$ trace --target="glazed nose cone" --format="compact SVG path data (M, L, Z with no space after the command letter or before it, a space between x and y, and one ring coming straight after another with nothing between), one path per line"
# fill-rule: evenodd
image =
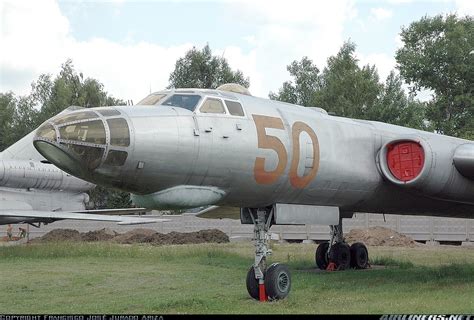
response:
M65 171L73 175L84 178L99 166L104 155L106 144L106 135L103 123L94 112L88 111L83 111L56 117L39 127L33 139L33 143L38 152L55 165Z

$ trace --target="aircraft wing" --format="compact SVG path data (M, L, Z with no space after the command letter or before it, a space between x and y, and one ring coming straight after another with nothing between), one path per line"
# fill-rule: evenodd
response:
M61 220L65 219L80 220L106 221L117 222L121 225L143 224L161 222L169 221L169 219L146 218L125 216L105 215L84 213L89 211L75 212L56 211L58 212L49 211L25 210L10 209L0 210L0 217L8 217L27 218L51 220ZM108 210L89 210L97 212L100 211L104 212ZM123 209L122 214L127 212L127 209Z

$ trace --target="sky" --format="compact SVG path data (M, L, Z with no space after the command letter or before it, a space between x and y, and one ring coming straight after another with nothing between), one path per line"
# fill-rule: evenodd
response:
M396 65L395 52L402 44L399 35L402 28L426 15L456 13L460 15L474 15L474 0L415 1L411 0L362 1L340 0L323 1L307 0L237 0L233 1L151 0L68 1L48 0L0 0L1 23L0 36L0 92L12 91L18 95L29 94L32 82L42 73L58 74L62 63L71 58L77 71L102 82L106 91L114 97L137 102L151 91L163 90L168 84L169 75L174 68L175 62L194 46L200 49L208 43L214 54L225 57L233 70L238 69L250 78L250 91L254 96L267 97L270 91L277 92L284 81L291 80L285 66L307 55L322 71L329 56L336 54L344 42L350 39L357 45L356 53L360 65L370 64L377 66L382 82Z

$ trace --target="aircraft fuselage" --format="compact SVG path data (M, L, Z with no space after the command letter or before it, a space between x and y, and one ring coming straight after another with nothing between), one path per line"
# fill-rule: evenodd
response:
M115 130L110 117L97 111L93 121L102 121L106 133L103 140L93 145L98 151L93 167L65 162L58 164L49 153L36 145L37 149L47 158L64 170L93 183L103 184L131 192L134 200L138 205L151 208L190 207L212 204L256 208L278 203L336 206L347 212L355 211L404 214L423 214L468 217L474 217L474 181L460 173L452 160L461 145L473 145L470 141L382 123L331 116L316 108L308 108L239 94L206 90L177 90L164 93L167 99L174 94L193 94L201 96L194 111L171 105L114 107L119 112L111 117L124 119L128 126L127 142L111 146ZM72 140L63 139L61 131L67 123L59 118L50 122L57 135L52 141L40 136L35 140L59 145ZM207 99L226 105L225 113L202 112ZM239 102L244 114L230 115L230 102ZM110 155L112 149L125 153L126 160L115 161ZM394 147L400 152L393 155ZM72 147L63 151L69 154Z

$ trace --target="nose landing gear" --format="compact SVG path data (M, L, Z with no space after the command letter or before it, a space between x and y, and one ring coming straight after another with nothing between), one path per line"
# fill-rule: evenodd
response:
M283 299L287 297L291 288L291 276L287 266L279 263L273 263L267 269L266 257L272 253L268 246L268 232L273 220L273 209L264 208L262 209L247 209L254 225L255 251L255 261L248 271L246 280L247 290L250 296L255 299L260 301L275 300Z

